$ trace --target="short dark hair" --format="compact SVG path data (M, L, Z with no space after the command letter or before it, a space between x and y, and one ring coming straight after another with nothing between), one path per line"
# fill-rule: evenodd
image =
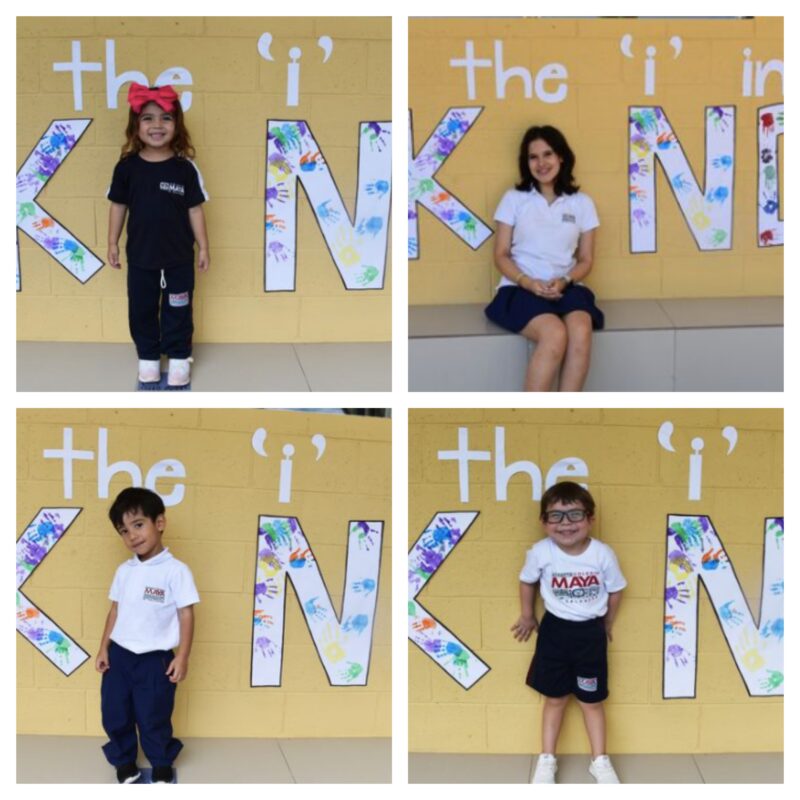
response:
M563 504L581 503L586 511L589 517L593 517L595 512L595 502L589 491L577 483L569 481L557 483L546 490L541 498L540 513L540 518L544 519L547 512L552 505L559 502Z
M565 137L557 128L548 125L531 127L526 132L521 143L519 155L519 169L521 181L516 187L519 191L529 191L533 188L539 191L539 183L530 171L528 156L528 149L531 142L538 140L544 140L563 161L555 181L554 190L557 196L571 195L577 192L580 187L575 184L573 174L576 158Z
M148 518L155 522L156 518L165 513L165 506L160 496L149 489L137 487L129 487L120 492L109 509L109 517L116 531L122 525L125 514L138 511Z

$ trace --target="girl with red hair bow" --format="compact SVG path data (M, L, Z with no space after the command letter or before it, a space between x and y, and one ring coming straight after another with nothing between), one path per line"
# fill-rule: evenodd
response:
M169 357L168 388L178 390L190 383L193 324L192 301L194 286L194 243L199 245L197 269L206 273L210 264L208 242L202 203L208 199L201 174L192 160L195 153L176 92L171 86L147 87L133 82L127 95L130 108L125 143L107 195L111 202L108 236L108 261L113 268L120 269L118 240L127 214L127 275L129 326L139 359L139 389L158 388L161 377L160 362L162 353Z

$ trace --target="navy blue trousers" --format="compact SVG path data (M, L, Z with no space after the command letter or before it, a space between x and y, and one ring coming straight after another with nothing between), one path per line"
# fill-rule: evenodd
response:
M101 694L102 723L110 741L102 747L107 760L115 767L137 762L138 745L136 729L138 725L142 749L153 767L171 766L183 746L173 735L171 717L173 710L176 686L165 674L173 655L172 651L154 651L142 654L135 654L111 641L109 645L109 669L102 675Z
M159 360L162 353L174 359L185 359L191 356L193 327L192 310L192 301L194 286L194 263L164 270L166 287L161 289L161 270L156 269L150 270L131 268L127 270L129 329L137 350L138 358L144 360Z

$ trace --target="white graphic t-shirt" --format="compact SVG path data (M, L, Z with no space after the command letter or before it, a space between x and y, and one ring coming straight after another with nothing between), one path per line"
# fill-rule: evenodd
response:
M178 609L198 603L199 596L189 567L173 557L166 547L161 553L143 562L135 556L118 567L109 592L109 599L118 603L117 619L110 638L120 646L137 654L159 650L168 650L178 646L180 639Z
M627 585L613 550L607 545L593 538L584 552L576 557L561 550L551 539L547 538L534 544L527 553L526 560L520 575L520 581L527 583L540 583L540 591L547 611L564 620L583 621L604 616L607 610L609 593L619 591Z

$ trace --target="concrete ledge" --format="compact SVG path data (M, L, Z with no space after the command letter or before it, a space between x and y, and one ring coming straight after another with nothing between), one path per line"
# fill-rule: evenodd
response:
M591 367L585 391L783 391L783 299L771 297L735 298L606 301L601 304L606 317L606 328L595 333ZM416 306L409 308L409 390L414 391L522 391L526 363L533 348L521 337L503 330L486 320L481 303L444 306Z

